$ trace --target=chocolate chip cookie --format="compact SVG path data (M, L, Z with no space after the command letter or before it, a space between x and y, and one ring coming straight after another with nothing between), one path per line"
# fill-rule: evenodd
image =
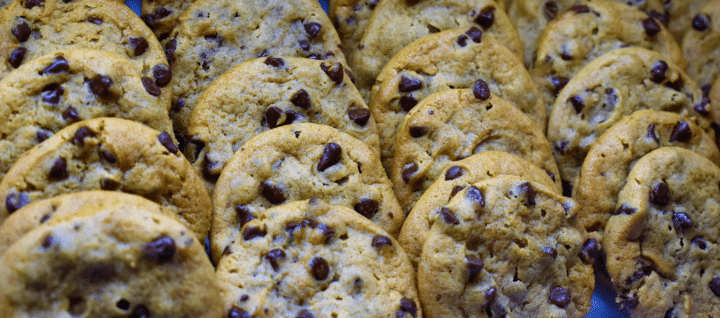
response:
M329 7L328 14L336 29L344 48L346 49L355 50L358 46L362 38L362 36L374 10L381 0L329 0Z
M158 39L165 39L176 25L178 24L178 17L196 0L142 0L141 17L144 22L151 28Z
M415 273L406 255L391 236L376 225L346 207L330 205L318 199L310 199L268 209L265 213L242 226L242 236L237 237L228 247L218 265L217 273L226 317L423 317L415 284Z
M532 120L518 109L502 99L488 92L486 83L482 80L478 80L472 89L445 90L427 97L408 113L398 131L392 169L390 173L396 195L404 211L409 212L420 197L437 179L442 178L442 172L453 162L483 151L504 151L525 159L558 177L558 170L549 145L541 130L534 124ZM558 184L560 179L556 177Z
M686 32L682 42L683 53L687 63L687 73L701 88L707 94L714 80L720 77L720 43L720 0L713 0L706 3L692 19L691 27Z
M708 99L703 97L701 90L687 76L682 69L656 52L635 47L612 51L592 61L577 74L559 94L554 104L548 124L548 140L553 147L553 152L560 170L560 175L567 188L578 177L584 159L596 139L622 117L629 115L638 110L649 109L673 112L683 115L713 137L715 133L711 125L716 115Z
M204 240L210 227L211 211L211 201L202 181L191 165L179 151L168 132L159 132L139 123L117 118L98 118L84 121L68 126L29 151L16 162L0 184L0 222L6 219L8 215L31 202L67 193L91 190L104 190L124 192L139 195L159 204L172 213L200 239Z
M293 123L309 122L331 126L364 142L373 149L379 148L376 124L362 98L348 76L344 73L342 64L301 58L283 57L268 57L248 61L233 67L213 82L205 91L193 111L188 131L189 141L186 146L185 153L200 174L204 176L210 190L223 168L237 150L251 138L260 133L281 126Z
M301 123L276 128L255 136L236 152L227 164L219 178L213 194L214 213L210 239L214 259L218 260L226 247L241 234L239 229L247 222L262 215L268 208L285 203L317 197L332 204L353 208L357 213L372 221L396 238L405 217L392 191L392 186L380 164L376 151L362 142L331 127L309 123Z
M551 189L555 189L557 193L562 193L560 187L554 182L553 177L537 166L519 157L505 152L493 151L485 151L455 162L446 168L441 175L425 192L418 200L405 220L398 239L400 244L416 267L419 262L423 244L432 225L432 214L437 212L444 206L460 191L471 184L500 175L515 175L531 181L537 182Z
M197 0L180 16L178 25L164 42L166 53L174 75L171 85L173 89L173 105L171 116L180 137L185 137L191 115L200 95L215 79L235 65L253 58L272 56L291 56L325 60L346 65L339 38L326 14L316 0Z
M556 97L562 89L583 67L596 58L610 51L623 47L636 46L657 51L667 62L684 68L685 64L681 50L669 32L655 19L635 7L612 1L594 1L572 7L558 16L548 24L538 41L536 58L531 72L547 106L549 114Z
M372 89L369 105L373 116L378 122L381 144L381 155L384 167L389 171L391 168L397 130L406 114L420 101L429 95L450 88L470 88L479 78L488 85L484 89L504 99L524 112L544 131L546 123L546 109L537 88L532 84L531 77L518 58L491 35L482 31L477 27L466 29L453 29L426 36L413 42L401 50L385 65Z
M594 285L593 269L586 245L586 233L576 219L577 211L581 208L572 201L541 185L515 176L499 176L466 187L436 213L432 215L435 219L423 249L418 271L418 286L426 317L584 317L589 312Z
M59 51L35 59L22 65L0 82L0 117L5 120L0 130L0 182L11 166L23 153L65 127L80 120L101 117L115 117L128 119L143 123L155 129L172 132L172 125L168 113L170 106L170 96L166 94L155 96L148 92L144 84L147 80L142 69L123 56L114 53L94 50L79 49Z
M578 215L580 221L589 233L602 235L607 220L615 211L618 194L625 184L630 170L640 158L658 148L667 146L687 148L709 159L716 164L720 163L720 152L710 136L697 126L683 116L673 113L648 110L641 110L621 119L601 135L594 143L583 163L573 197L583 208Z
M144 205L133 206L126 203L119 204L110 199L79 210L71 217L52 220L30 232L13 244L0 258L0 317L220 317L220 303L219 290L212 265L204 251L202 243L188 229L173 218L155 213L160 207L146 209Z
M718 244L720 209L717 203L720 199L720 168L706 158L689 150L673 147L665 147L656 150L639 159L629 174L625 185L619 194L616 212L608 221L602 243L607 254L607 268L615 288L619 295L617 300L626 308L630 308L633 317L701 317L720 316L720 248Z
M684 36L687 32L692 24L696 15L709 0L650 0L638 1L616 0L615 1L628 3L638 7L643 11L663 24L674 37L677 43L681 43Z

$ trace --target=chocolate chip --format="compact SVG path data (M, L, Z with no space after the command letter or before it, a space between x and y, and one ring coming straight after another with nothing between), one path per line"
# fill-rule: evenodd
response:
M634 208L629 207L624 204L623 204L615 211L615 215L631 215L635 213L636 213L637 210Z
M302 116L296 112L292 111L293 110L289 110L285 112L286 117L285 120L282 125L285 125L293 123L293 122L298 118Z
M558 3L554 1L549 1L544 4L544 14L548 21L553 20L557 15L560 10L560 7Z
M413 96L411 94L401 97L399 102L404 111L409 112L419 101Z
M457 42L460 47L464 47L468 44L467 43L468 36L463 34L458 37L456 42Z
M494 23L495 16L494 15L495 7L489 6L490 7L483 8L475 19L475 23L479 24L481 26L485 29L490 28Z
M349 118L357 124L361 126L365 126L370 118L372 113L368 110L369 109L356 107L349 110L348 113Z
M469 36L471 40L475 43L481 43L482 39L483 31L476 27L472 27L467 31L464 33Z
M68 73L69 71L69 65L67 61L64 57L60 56L59 56L55 58L51 64L41 71L41 74L53 74L64 73L62 72Z
M478 257L474 255L467 255L465 259L466 263L466 268L468 272L468 277L469 275L468 281L472 282L476 279L484 267L484 262Z
M462 186L458 185L453 188L450 194L449 199L452 199L454 196L465 188L465 186Z
M549 247L543 247L543 253L554 259L557 257L557 251L555 248Z
M317 167L318 171L323 172L328 168L340 162L342 152L342 148L337 144L332 142L325 145L322 155L320 159Z
M264 62L264 64L277 68L282 67L286 64L285 63L283 59L278 57L268 57Z
M650 275L651 271L651 267L644 267L636 271L630 276L626 278L625 283L626 285L630 285L637 281L641 280L642 279L646 276Z
M696 237L692 239L692 244L696 245L699 248L703 250L704 250L707 248L707 244L705 240L703 238L699 237Z
M67 160L61 157L57 159L56 159L51 168L49 173L49 177L52 179L56 180L60 180L64 179L68 177L67 166Z
M291 103L296 106L302 109L306 110L311 108L312 106L312 102L310 97L306 90L302 89L300 89L295 93L291 99Z
M8 60L9 64L15 68L18 68L21 64L22 63L27 51L27 49L23 47L18 47L11 52L9 57Z
M421 80L404 76L402 76L399 83L399 91L402 92L409 92L417 90L423 87L423 84Z
M82 120L77 112L77 110L72 106L68 106L64 112L63 110L62 117L62 118L68 122L76 122Z
M384 246L391 246L393 245L392 241L389 237L381 235L375 235L372 240L371 245L373 247L377 249L381 249Z
M651 37L655 36L655 35L661 31L661 27L660 26L653 18L649 17L643 20L642 21L642 25L647 35Z
M475 81L472 88L473 92L475 98L479 100L484 101L490 98L490 89L488 85L484 80L480 79L476 80L478 81Z
M345 73L351 81L353 83L355 83L355 77L350 71L346 70L344 71Z
M249 241L259 237L263 237L267 234L265 230L255 226L249 226L243 230L243 240Z
M47 249L51 247L54 242L54 240L53 236L49 235L45 236L41 244L42 248Z
M527 200L527 204L531 206L535 205L536 203L536 192L533 186L528 182L523 182L519 187L520 192L524 193L525 196Z
M678 77L674 82L668 82L664 85L678 92L682 92L680 91L682 90L684 85L684 81L682 77Z
M86 21L93 24L100 25L104 22L103 21L101 18L94 17L91 17L86 20Z
M150 77L142 77L141 81L147 93L151 95L156 97L161 95L161 90Z
M57 84L51 84L43 88L44 93L42 98L43 102L50 104L58 104L60 100L64 93L64 88Z
M267 255L265 257L270 263L273 269L277 272L279 269L279 262L285 259L286 257L286 253L281 249L274 249L270 251L269 251Z
M647 135L648 137L652 138L655 142L659 144L659 138L655 130L656 126L655 124L651 124L648 128Z
M684 121L681 120L677 122L672 131L670 139L670 142L677 142L675 141L685 142L689 141L692 137L692 132L689 125Z
M481 208L485 206L485 200L484 193L478 188L474 186L472 186L467 190L466 195L466 197L473 201L476 204Z
M651 191L649 195L651 202L656 205L662 207L666 205L670 202L670 192L669 188L665 182L659 182Z
M314 318L313 314L308 310L306 309L304 309L300 311L296 317L297 318Z
M328 276L330 270L329 265L326 260L321 257L314 257L310 262L312 273L314 278L319 281L325 280Z
M666 11L663 13L659 12L656 10L651 10L649 14L648 15L653 18L657 20L664 25L668 26L669 20L669 13L670 12Z
M30 27L29 26L26 22L22 22L22 23L17 25L13 28L11 30L12 34L20 41L18 42L24 42L29 38L31 31Z
M73 137L72 142L72 143L80 146L84 146L84 140L87 138L91 138L96 137L96 135L92 130L87 127L82 127L77 130L76 131Z
M102 97L108 97L110 94L110 89L113 83L112 79L109 77L100 75L96 75L90 82L91 91L96 95Z
M175 60L174 54L176 50L177 46L177 42L176 39L171 39L173 40L168 41L165 46L165 54L168 61L172 66L172 64Z
M278 108L273 106L269 108L265 111L263 119L267 124L270 129L275 128L279 126L278 124L282 124L283 123L279 123L279 121L284 113L281 109Z
M26 205L30 202L28 195L24 192L17 193L19 194L13 193L9 194L6 198L5 202L5 206L8 213L12 213L16 211Z
M38 6L42 5L44 2L44 0L26 0L25 5L24 5L26 9L31 9Z
M339 63L335 64L327 64L323 62L322 62L320 66L321 68L336 85L338 85L342 83L344 75L344 70L342 64Z
M675 230L678 233L683 233L693 227L694 223L693 222L687 214L682 212L678 212L673 214L672 219Z
M368 219L372 219L378 211L379 205L377 201L367 198L361 199L358 203L354 205L354 210Z
M171 110L175 112L177 112L184 108L185 107L185 103L183 98L179 98L172 106Z
M319 60L321 59L321 55L317 53L316 53L309 55L307 58L315 60Z
M121 185L118 181L111 179L107 178L103 178L100 183L100 188L103 190L108 190L112 191L113 190L117 190Z
M460 222L454 212L447 208L443 207L440 212L441 215L445 223L453 225L458 225Z
M266 181L262 183L261 188L261 193L263 197L271 203L276 205L285 202L286 198L283 193L282 189Z
M464 170L461 167L457 166L452 166L446 171L445 176L445 180L448 181L456 179L460 177L464 174Z
M149 25L170 15L173 11L163 7L157 9L152 13L144 15L141 16L141 19L147 23Z
M553 76L551 76L550 79L551 83L553 86L555 95L556 95L566 86L569 81L569 79L565 77Z
M639 304L639 299L637 295L630 296L621 294L619 297L620 299L620 306L619 306L621 310L630 309L637 307Z
M304 26L305 30L311 39L315 38L320 32L322 28L322 24L315 22L305 23Z
M117 158L114 154L109 151L105 150L101 150L99 153L100 157L110 164L114 164L116 163L118 159Z
M53 135L54 134L50 131L45 129L39 129L36 133L36 138L38 143L40 143L44 141Z
M400 301L400 311L407 313L409 313L412 317L416 317L417 313L417 304L412 300L405 297L403 297ZM404 317L404 315L403 315L399 317Z
M571 11L577 14L589 13L590 12L590 8L586 5L577 5L573 6L566 10Z
M129 43L133 50L133 52L135 56L139 56L145 53L148 47L148 42L145 38L141 37L133 37L129 39Z
M709 98L705 95L703 95L703 96L699 102L695 105L693 109L701 115L706 116L710 115L710 102Z
M720 297L720 276L716 276L710 281L709 286L710 290L718 297Z
M410 180L414 174L418 171L419 167L415 163L411 163L411 164L405 167L402 172L402 178L405 183L409 183Z
M310 45L307 41L303 40L300 40L298 43L298 44L302 50L306 51L310 50Z
M574 108L577 114L581 113L585 106L583 100L583 98L578 95L574 95L568 99L568 102L570 102Z
M411 126L409 129L409 131L410 135L414 138L419 138L423 136L427 133L427 128L423 126Z
M162 236L147 244L143 248L143 256L150 258L158 262L164 262L168 261L172 259L174 255L176 250L176 246L174 240L167 236Z
M168 85L172 78L172 71L168 65L164 64L157 64L153 69L153 75L155 78L155 84L160 87L164 87Z
M129 318L150 318L151 314L148 308L143 305L138 305L130 316Z
M165 131L164 131L159 134L158 139L161 144L170 152L174 154L176 154L179 150L177 146L175 145L173 140L169 133Z
M242 309L235 307L234 307L229 310L227 314L227 318L254 318L256 317Z
M600 256L601 248L599 242L595 238L591 238L586 240L582 247L582 250L580 256L581 260L586 263L591 263Z
M703 14L698 14L693 18L692 22L692 26L695 30L700 31L705 31L710 25L709 17Z
M323 242L327 243L329 239L333 237L335 233L334 229L328 225L324 223L321 223L317 225L317 227L318 231L325 237L325 241Z
M665 80L666 76L666 73L668 69L668 64L664 61L660 60L654 64L652 69L651 70L651 75L650 79L654 82L657 83L661 83Z
M549 297L549 302L561 308L566 308L571 301L571 295L570 291L565 288L561 287L554 287L551 291Z

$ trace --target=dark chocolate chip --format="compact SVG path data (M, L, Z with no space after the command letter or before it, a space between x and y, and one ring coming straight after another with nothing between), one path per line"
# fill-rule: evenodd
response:
M528 205L532 206L536 204L536 200L535 199L537 194L533 186L528 182L523 182L519 187L519 189L523 194L524 192L527 202Z
M557 181L556 180L556 178L555 174L549 171L545 170L545 171L549 177L550 177L553 182Z
M312 39L316 37L320 32L322 28L322 24L315 22L305 23L304 26L305 30L310 38Z
M642 25L647 35L651 37L655 36L655 35L661 31L661 27L660 26L653 18L649 17L643 20L642 21Z
M150 77L142 77L141 81L147 93L151 95L156 97L161 95L161 90Z
M319 60L321 59L321 55L317 53L313 53L315 54L310 54L312 55L307 56L307 58L315 60Z
M335 232L333 228L328 225L324 223L321 223L317 225L317 227L318 231L325 237L325 241L323 242L326 242L335 235Z
M484 262L478 257L474 255L466 255L466 268L468 272L468 277L469 275L468 281L472 282L476 279L484 267Z
M91 138L96 137L96 135L92 130L87 127L82 127L77 130L76 131L73 137L72 142L72 143L80 146L84 146L84 140L87 138Z
M399 102L404 111L408 112L419 102L415 97L410 94L407 95L402 97L401 97Z
M460 47L464 47L468 44L467 43L468 36L463 34L458 37L456 42Z
M372 240L371 245L373 247L377 249L381 249L384 246L391 246L393 245L392 241L389 237L381 235L375 235Z
M405 183L409 183L410 180L414 174L418 171L419 167L415 163L411 163L411 164L405 167L402 172L402 178Z
M447 208L443 207L440 212L441 215L445 223L453 225L458 225L460 222L454 212Z
M475 98L479 100L484 101L490 98L490 89L488 85L484 80L480 79L476 80L478 81L475 81L472 88L473 92Z
M458 193L464 189L465 187L466 186L462 186L458 185L453 188L449 197L451 199Z
M44 74L56 74L65 72L65 73L69 72L69 65L67 61L64 57L60 56L59 56L54 59L52 63L44 69L43 69L41 73Z
M255 318L255 316L254 316L243 309L237 308L238 307L234 307L229 310L227 314L227 318Z
M144 15L141 16L141 19L149 25L170 15L173 11L163 7L157 9L152 13Z
M268 182L263 182L261 186L261 193L263 197L271 203L276 205L285 202L286 198L283 193L282 189L275 185Z
M46 140L54 134L50 131L45 129L39 129L36 133L36 138L38 143L40 143Z
M402 92L411 92L419 89L423 87L423 84L421 80L404 76L402 76L399 83L399 91Z
M110 164L114 164L116 163L118 159L117 158L114 154L109 151L105 150L101 150L99 153L100 157Z
M311 48L309 43L305 40L300 40L298 43L298 44L302 50L307 51L311 50L309 49Z
M28 195L24 192L17 193L19 194L13 193L9 194L6 198L5 202L5 206L8 213L12 213L16 211L26 205L30 202Z
M349 118L357 124L361 126L365 126L370 118L372 113L368 110L369 109L356 107L349 110L348 113Z
M488 7L483 8L475 19L475 23L479 24L481 26L485 29L490 28L494 23L495 15L494 17L494 12L496 8L492 6L488 6Z
M699 248L703 250L704 250L707 248L707 244L705 240L703 238L699 237L696 237L692 239L692 244L696 245Z
M427 133L427 127L421 126L411 126L409 129L409 131L410 135L414 138L419 138L423 136Z
M175 60L174 54L176 50L177 46L177 42L176 39L171 39L173 40L168 41L165 46L165 54L168 61L172 66L172 64Z
M158 139L161 144L170 152L174 154L178 152L178 147L176 146L169 133L165 131L164 131L159 134Z
M335 64L327 64L322 62L320 66L321 68L336 85L338 85L342 83L344 76L344 70L342 64L339 63Z
M66 120L68 122L74 122L82 120L77 112L77 110L72 106L68 106L64 112L63 110L62 117L62 118Z
M662 207L666 205L670 202L670 190L665 182L659 182L650 192L649 196L652 203L658 206Z
M669 67L667 63L664 61L660 60L654 64L652 69L651 70L651 74L650 78L653 82L657 83L661 83L665 80L666 76L666 73Z
M300 89L295 93L291 99L291 103L296 106L302 109L306 110L311 108L312 106L312 102L310 96L306 90L302 89Z
M269 108L265 111L263 119L267 124L270 129L278 127L280 123L279 122L279 121L284 113L281 109L278 108L273 106Z
M701 115L706 116L710 115L710 102L709 98L705 95L703 95L699 102L695 105L693 109Z
M651 124L648 128L647 132L647 136L651 138L657 143L659 144L659 138L655 130L656 126L656 124Z
M413 300L406 298L408 297L403 297L400 301L400 311L407 313L409 313L412 317L416 317L417 313L417 304ZM404 317L404 315L403 315L399 317Z
M53 236L49 235L46 235L41 244L42 248L47 249L51 247L54 242L54 240Z
M675 213L672 215L672 219L675 230L678 233L683 233L693 227L694 223L693 222L687 214L683 212L678 212L680 213Z
M709 286L710 290L716 295L714 296L720 297L720 276L716 276L710 281Z
M285 259L286 257L286 253L281 249L274 249L270 251L269 251L267 255L265 257L270 263L273 269L277 272L279 269L279 262Z
M337 144L332 142L325 145L322 155L320 159L317 167L318 171L323 172L328 168L340 162L341 157L342 153L342 148Z
M615 215L631 215L635 213L636 213L637 210L634 208L627 206L624 204L623 204L615 211Z
M132 37L130 38L129 39L129 43L132 49L135 56L139 56L145 53L148 47L148 42L145 38L141 37Z
M86 20L86 21L93 24L100 25L104 22L103 21L101 18L94 17L91 17Z
M555 96L556 95L566 86L569 81L568 78L555 76L551 76L550 78L551 84L553 84Z
M651 17L657 20L664 25L668 26L669 20L669 12L667 11L662 12L664 13L659 12L656 10L652 10L647 14Z
M18 68L22 63L26 54L27 50L26 48L22 47L18 47L11 52L9 57L8 60L9 64L15 68Z
M151 314L148 308L143 305L138 305L130 316L129 318L151 318Z
M549 22L550 21L553 20L557 15L560 10L560 7L558 3L554 1L549 1L544 4L544 12L545 16Z
M67 160L61 157L57 159L56 159L51 168L49 172L49 177L52 179L56 180L60 180L64 179L68 177L67 164Z
M692 136L692 132L689 126L686 122L681 120L676 123L671 134L670 141L673 142L679 141L682 142L686 142L690 140Z
M682 90L684 85L684 81L682 77L678 77L674 82L668 82L664 85L678 92L682 92L680 91Z
M264 64L277 68L279 67L283 67L285 64L284 60L282 58L276 57L268 57L264 62Z
M692 22L692 26L695 30L700 31L705 31L710 25L709 17L703 14L698 14L693 18Z
M96 95L102 97L108 97L110 94L110 89L113 83L112 79L109 77L100 75L96 75L90 82L91 91Z
M325 280L328 276L330 270L329 265L326 260L321 257L314 257L310 262L312 273L314 278L319 281Z
M372 219L378 211L379 205L377 201L367 198L361 199L358 203L354 205L354 210L368 219Z
M50 104L58 104L60 100L64 93L64 88L57 84L51 84L43 88L43 96L42 98L43 102Z
M583 98L578 95L574 95L568 99L568 102L570 102L574 108L577 114L581 113L585 106L583 100Z
M456 179L460 177L464 174L464 170L461 167L457 166L452 166L446 171L445 176L445 180L448 181Z
M260 228L255 226L249 226L243 230L243 240L252 240L259 237L264 237L266 234L266 230Z
M22 23L17 25L13 28L11 30L12 34L20 41L18 42L24 42L29 38L31 31L30 27L29 26L26 22L22 22Z
M236 205L235 210L237 215L239 226L239 228L241 228L246 224L255 218L247 207L240 205Z
M353 83L357 82L356 81L355 77L351 72L346 69L344 72L345 72L345 73L351 81Z
M301 115L294 111L290 110L289 110L285 112L286 117L285 120L282 125L285 125L293 123L296 119L301 117Z
M172 111L177 112L184 108L185 107L185 103L183 98L179 98L172 106Z
M557 251L555 248L549 247L543 247L543 253L554 259L557 257Z
M44 0L26 0L25 5L24 5L26 9L31 9L38 6L42 5L44 2Z
M309 310L305 309L304 309L300 311L296 317L297 318L314 318L314 316Z
M172 71L168 65L164 64L157 64L153 69L153 75L155 78L155 84L160 87L164 87L168 85L172 78Z
M591 263L600 256L601 251L601 247L598 241L594 238L589 238L591 239L586 240L582 247L582 250L580 256L581 260L586 263Z
M586 5L576 5L566 9L569 11L571 11L577 14L589 13L590 12L590 8Z
M175 243L173 239L167 236L162 236L147 244L143 248L143 256L153 259L158 262L164 262L168 261L172 259L176 251L176 247Z
M100 183L100 188L103 190L117 190L121 185L118 181L111 179L107 178L103 178Z
M482 39L483 31L476 27L472 27L465 32L465 34L469 36L471 40L475 43L481 43Z
M468 189L466 193L466 197L470 199L481 208L485 206L485 200L484 193L478 188L473 185Z
M619 298L620 298L620 302L619 306L621 310L630 309L637 307L639 304L639 299L637 295L630 296L626 295L620 295Z
M550 293L549 298L549 302L561 308L566 308L571 301L571 295L570 291L565 288L557 286L553 288Z

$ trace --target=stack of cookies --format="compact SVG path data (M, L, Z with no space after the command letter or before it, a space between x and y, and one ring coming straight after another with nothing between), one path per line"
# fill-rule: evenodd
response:
M140 17L118 0L0 0L0 56L0 115L8 119L0 128L0 286L0 317L52 316L111 317L584 317L590 311L596 274L614 286L619 304L634 317L704 317L720 315L720 222L720 109L720 0L692 1L504 1L330 0L327 14L316 0L144 0Z

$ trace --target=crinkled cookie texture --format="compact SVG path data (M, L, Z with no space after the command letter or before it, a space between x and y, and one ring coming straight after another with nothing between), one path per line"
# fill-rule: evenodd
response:
M682 69L653 51L634 47L612 51L592 61L575 76L559 94L554 104L548 124L548 140L553 147L553 152L560 170L562 180L567 184L574 183L579 174L584 159L597 138L620 119L638 110L648 109L678 113L697 125L711 136L715 136L712 123L716 114L710 103L693 81L689 79Z
M211 200L201 179L192 166L179 151L167 132L156 131L142 124L122 119L108 118L99 118L79 122L65 128L28 152L17 161L0 184L0 221L4 220L12 213L31 202L67 193L91 190L109 190L139 195L159 204L172 213L200 239L204 240L209 230L211 217Z
M110 207L117 209L140 209L155 214L161 214L172 216L172 213L165 208L140 196L120 192L102 191L85 191L60 195L30 203L12 214L0 225L0 256L4 253L12 244L34 229L53 220L72 217L75 212L90 209L103 209Z
M715 79L720 78L720 42L720 0L713 0L707 2L694 17L683 39L682 44L683 53L687 64L687 74L707 93Z
M521 111L502 99L476 87L481 85L475 85L474 89L463 89L447 90L432 95L426 98L408 114L398 130L393 166L390 172L395 193L404 211L409 212L420 197L436 180L443 177L442 172L453 162L484 151L504 151L518 156L538 166L556 177L559 186L558 170L549 145L542 131Z
M159 207L147 209L144 205L133 206L108 199L108 201L83 206L71 216L51 221L28 233L14 244L0 258L0 316L5 317L221 317L219 291L212 265L204 251L203 246L191 231L171 217L155 213Z
M237 237L228 247L226 255L219 262L217 272L226 317L390 317L414 318L423 316L416 288L415 273L407 257L396 241L386 232L347 207L330 205L318 199L290 203L269 209L264 214L242 226L242 237Z
M304 57L342 63L347 66L339 38L328 17L316 0L197 0L179 18L178 24L164 43L167 56L174 74L171 84L173 88L173 105L171 116L180 136L185 136L192 111L196 104L201 93L219 76L239 63L255 58L270 56L287 56Z
M573 198L583 207L578 215L580 221L587 231L602 236L607 221L615 211L619 192L625 186L630 170L640 158L658 148L671 146L689 149L709 159L716 164L720 164L720 153L712 138L696 125L683 116L673 113L648 110L641 110L621 119L606 131L597 139L588 153L582 166Z
M362 142L331 127L309 123L302 123L275 128L254 137L235 153L218 179L213 195L214 214L210 238L213 258L218 261L227 245L240 236L240 230L245 223L260 216L271 207L293 201L305 200L315 197L336 205L348 207L377 224L395 238L405 218L395 197L390 183L375 151Z
M157 38L162 40L167 37L172 30L178 23L179 16L192 4L196 1L194 0L142 0L141 17L144 22L152 29Z
M617 300L626 308L630 308L631 317L707 317L720 315L720 247L717 234L720 230L720 188L720 168L704 157L686 149L673 147L665 147L656 150L639 159L628 176L628 181L619 194L616 213L608 220L603 239L607 258L607 269L619 295Z
M378 3L370 20L366 26L361 40L357 47L348 47L348 59L357 77L357 85L363 95L375 84L375 80L387 62L405 46L422 37L445 30L461 28L480 27L483 31L493 35L498 41L506 46L520 58L523 53L522 44L514 27L502 8L493 0L483 0L461 1L457 0L425 1L384 0Z
M378 76L375 84L372 89L369 106L378 124L381 143L381 155L385 169L390 170L395 146L396 132L407 113L420 101L432 94L451 88L459 89L472 87L477 80L482 79L487 85L486 90L504 99L521 110L532 119L543 132L546 125L546 111L543 101L528 72L522 65L522 61L489 33L484 33L477 27L453 29L426 36L411 43L390 59Z
M586 233L575 217L580 207L571 200L539 184L514 176L499 176L467 186L437 212L433 214L434 222L424 246L418 269L418 286L426 317L584 317L589 312L594 285L592 262L585 249Z
M398 239L400 244L416 267L419 262L423 245L435 219L433 214L437 213L460 191L470 185L486 179L502 175L514 175L541 184L549 189L553 189L558 193L562 193L560 188L544 170L528 161L509 153L496 151L485 151L454 162L445 169L441 175L425 192L418 200L405 220Z
M140 68L145 77L143 84L147 92L156 96L162 95L167 99L171 93L170 88L165 88L171 80L172 75L161 46L152 32L135 13L120 1L86 0L65 1L61 0L19 0L11 3L0 12L0 57L0 78L7 76L9 72L17 68L23 63L58 50L83 48L109 51L125 56Z
M143 123L157 130L172 132L172 125L168 113L170 106L170 97L167 93L156 96L149 93L143 84L145 80L142 69L123 56L114 53L94 50L79 49L54 52L23 64L0 82L0 117L4 121L0 129L0 182L16 160L24 153L63 128L80 120L102 117L112 117L123 118Z
M549 114L556 97L562 89L583 67L596 58L612 50L630 46L636 46L656 51L669 63L684 68L685 64L681 50L671 34L657 21L635 7L612 1L593 1L582 5L575 6L559 15L547 25L537 43L537 55L531 73L544 99Z
M208 187L212 188L223 168L237 150L251 138L261 133L277 127L293 123L309 122L331 126L364 142L373 149L380 148L376 124L364 101L347 75L343 73L341 64L302 58L284 57L269 57L251 60L237 65L215 80L204 92L193 111L188 132L189 140L186 146L185 153L200 174L204 176Z

